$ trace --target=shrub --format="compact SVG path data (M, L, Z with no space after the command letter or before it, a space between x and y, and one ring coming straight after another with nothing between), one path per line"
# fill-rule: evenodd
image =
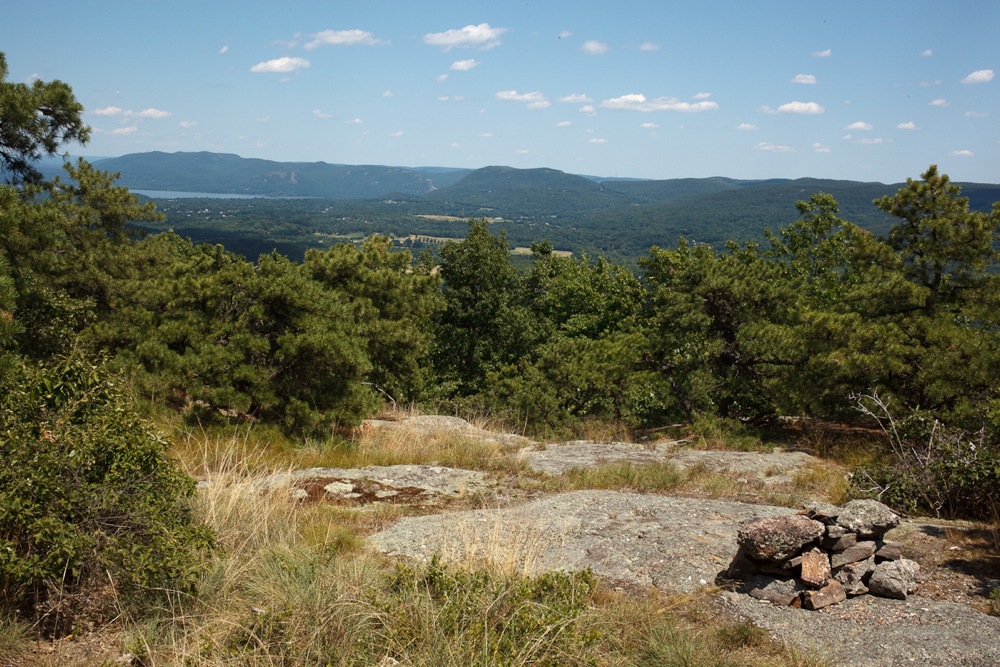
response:
M113 599L128 604L148 597L148 590L162 588L183 589L194 584L197 551L210 545L209 532L192 523L186 502L196 486L166 455L167 442L139 420L108 374L98 366L74 357L37 367L20 364L0 397L0 603L9 609L40 615L47 630L65 632L84 609L94 621Z
M868 483L867 494L876 496L883 502L902 511L934 513L938 517L996 520L1000 517L1000 447L986 428L972 433L944 424L931 415L916 411L898 420L891 414L886 401L874 395L856 397L860 410L868 416L877 419L889 445L890 455L887 463L861 469L858 476L863 484Z

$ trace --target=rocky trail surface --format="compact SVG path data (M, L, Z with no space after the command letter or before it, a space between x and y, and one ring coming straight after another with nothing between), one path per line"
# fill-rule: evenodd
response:
M917 593L904 601L862 596L816 611L771 605L724 585L720 577L736 553L739 524L754 518L787 515L790 508L713 499L599 490L519 494L503 476L438 466L393 466L352 470L318 469L294 472L280 483L290 483L298 497L356 503L408 503L420 508L367 539L374 548L389 556L425 560L434 556L466 563L483 563L525 573L589 568L616 587L637 593L653 588L666 592L704 593L706 602L732 616L753 622L791 645L825 658L830 664L851 667L890 667L905 665L986 667L1000 664L1000 619L986 614L984 592L997 583L1000 561L972 526L956 523L904 522L887 535L921 565L923 579ZM575 469L626 463L637 467L668 461L681 470L697 466L735 476L740 482L768 486L789 484L795 474L823 462L802 452L724 452L687 449L682 441L654 444L576 442L543 446L511 436L476 429L459 419L419 417L406 428L453 429L461 435L502 442L534 475L556 476ZM473 495L500 500L475 509L459 500ZM375 428L399 428L399 423L381 422Z

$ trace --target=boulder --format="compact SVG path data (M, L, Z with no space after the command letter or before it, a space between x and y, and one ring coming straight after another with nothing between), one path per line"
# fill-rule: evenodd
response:
M905 600L907 595L915 591L919 577L919 565L915 562L906 558L893 561L886 561L877 565L868 582L869 592L874 595L896 599Z
M898 525L900 518L885 505L875 500L865 499L863 500L853 500L844 505L836 519L837 524L857 534L859 538L879 538L886 532Z
M799 554L804 547L817 540L825 533L824 524L801 515L775 517L754 519L742 525L738 533L738 543L748 555L758 560L774 562L784 561Z

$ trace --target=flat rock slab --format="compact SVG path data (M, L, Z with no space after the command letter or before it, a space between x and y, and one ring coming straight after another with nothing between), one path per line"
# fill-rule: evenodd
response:
M322 500L352 504L366 504L376 502L417 505L438 503L444 500L456 499L492 489L494 485L483 472L430 465L395 465L391 466L372 466L354 469L332 468L312 468L276 474L266 479L263 484L266 488L288 487L292 496L299 499Z
M599 443L587 441L575 441L566 443L522 448L518 455L532 470L553 475L563 474L575 468L582 468L622 463L632 463L636 465L646 465L668 461L681 442L670 442L647 445L621 442Z
M700 450L683 448L684 441L665 442L648 445L622 442L600 443L579 441L547 446L543 449L526 447L518 454L532 470L554 475L563 474L574 468L581 468L622 463L641 465L669 462L682 471L701 466L715 473L731 473L762 481L767 485L792 483L794 473L822 464L821 460L806 453L785 451L755 452Z
M500 434L476 427L463 419L456 417L433 415L420 415L422 416L407 417L396 420L383 420L373 419L365 420L362 425L362 430L376 431L381 430L401 430L419 435L440 434L452 434L470 438L514 445L526 445L532 441L527 438L514 434Z
M561 569L570 571L591 568L595 573L627 586L689 592L714 582L718 574L727 568L736 551L736 535L740 522L757 517L788 514L787 508L731 502L602 491L579 491L542 498L520 506L495 510L476 510L403 518L388 529L367 538L381 553L426 559L438 553L443 559L470 562L484 561L509 567L516 571L531 573Z
M736 592L722 593L722 608L738 617L750 621L791 645L824 658L828 664L849 667L898 667L916 665L924 667L981 667L1000 665L1000 619L984 614L965 605L913 596L904 601L862 596L816 611L776 606Z

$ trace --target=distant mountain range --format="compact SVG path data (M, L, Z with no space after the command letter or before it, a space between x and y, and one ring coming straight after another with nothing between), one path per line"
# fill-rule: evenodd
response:
M342 200L338 207L366 211L365 215L402 220L406 215L431 214L467 218L486 217L501 221L514 243L543 238L596 252L636 256L652 245L671 245L680 237L718 245L728 240L760 240L766 227L775 231L798 218L795 203L821 191L833 195L839 203L841 217L883 235L895 221L873 205L873 199L896 192L902 184L806 178L792 179L743 180L720 177L659 180L607 179L570 174L553 169L520 169L494 165L475 170L434 167L413 168L385 166L277 162L209 152L168 153L152 152L91 160L99 169L120 173L120 183L131 189ZM959 183L974 209L987 210L1000 198L1000 185ZM928 166L914 165L914 178Z

